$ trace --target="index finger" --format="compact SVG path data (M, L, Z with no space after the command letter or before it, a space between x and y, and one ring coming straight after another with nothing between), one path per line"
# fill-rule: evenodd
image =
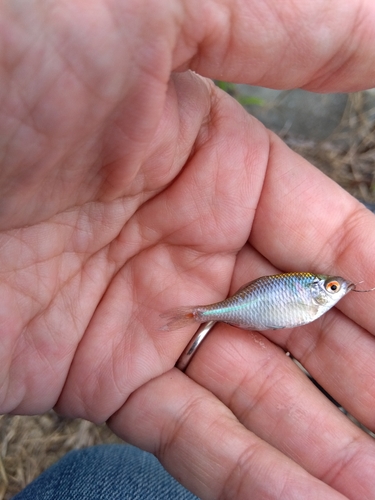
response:
M305 160L294 153L280 140L272 135L268 166L261 197L259 201L250 236L250 243L275 266L284 271L309 271L325 274L340 275L353 282L365 281L364 288L369 288L375 285L375 262L373 257L375 245L375 216L360 203ZM337 307L362 327L375 334L375 319L372 311L375 306L375 292L364 294L350 293L350 299L338 303Z

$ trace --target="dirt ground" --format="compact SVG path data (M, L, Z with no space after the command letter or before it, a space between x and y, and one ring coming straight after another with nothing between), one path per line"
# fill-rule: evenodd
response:
M9 499L50 465L70 450L105 442L106 443L121 442L104 426L98 426L79 419L72 420L59 417L52 411L44 415L28 417L22 416L0 416L0 499ZM332 135L322 142L302 141L288 135L282 137L290 147L309 160L356 197L375 206L375 143L373 110L365 111L363 105L363 93L351 94L340 125Z
M357 198L371 205L375 205L375 122L374 117L375 109L365 109L365 99L363 91L349 95L348 103L339 126L326 140L320 142L308 141L301 141L291 136L286 135L283 139L292 149L308 160Z

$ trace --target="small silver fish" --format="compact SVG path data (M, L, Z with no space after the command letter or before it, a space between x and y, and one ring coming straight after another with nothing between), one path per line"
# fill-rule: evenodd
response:
M338 276L319 275L306 272L294 272L261 277L241 287L236 294L220 302L204 306L181 307L160 315L168 321L162 329L169 331L184 327L192 322L204 323L210 321L221 321L240 328L260 331L274 329L290 328L310 323L332 308L340 299L350 291L355 289L356 285Z

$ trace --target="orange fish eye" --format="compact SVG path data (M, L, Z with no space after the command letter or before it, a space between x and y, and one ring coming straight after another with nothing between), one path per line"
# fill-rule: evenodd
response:
M341 286L339 282L337 281L329 281L325 286L326 290L330 291L331 292L337 292L340 290Z

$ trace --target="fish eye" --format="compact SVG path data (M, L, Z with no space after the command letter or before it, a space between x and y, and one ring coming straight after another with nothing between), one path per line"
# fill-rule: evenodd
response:
M328 281L330 282L326 283L325 287L327 291L336 293L337 292L340 290L341 286L339 282L334 280L332 281Z

